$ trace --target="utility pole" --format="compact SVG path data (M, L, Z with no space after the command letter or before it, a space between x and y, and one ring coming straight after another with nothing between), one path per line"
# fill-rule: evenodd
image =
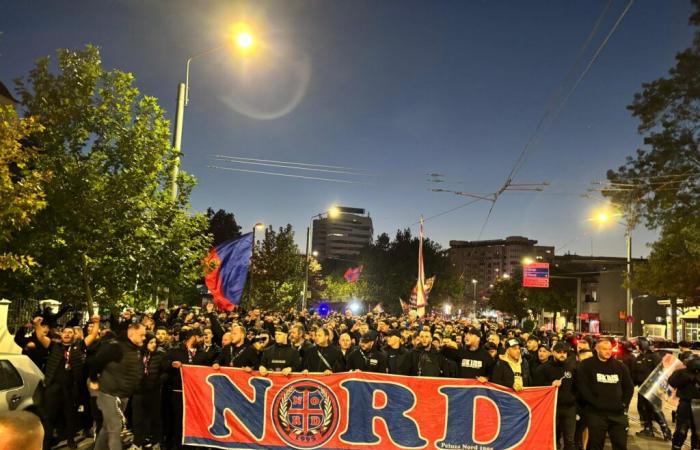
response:
M177 199L178 191L177 182L179 171L180 159L182 144L182 139L185 103L186 91L186 87L185 83L178 84L177 104L175 122L175 126L173 138L173 165L171 175L171 198L174 203Z

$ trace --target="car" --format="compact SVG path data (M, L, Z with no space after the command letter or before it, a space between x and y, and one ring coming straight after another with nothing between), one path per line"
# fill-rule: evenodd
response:
M25 355L0 353L0 413L15 410L24 410L36 413L40 398L43 392L43 383L44 375L29 357Z

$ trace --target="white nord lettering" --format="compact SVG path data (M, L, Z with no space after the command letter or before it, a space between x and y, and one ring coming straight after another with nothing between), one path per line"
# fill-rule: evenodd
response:
M461 362L461 367L478 369L482 367L483 364L482 361L478 360L462 359Z
M605 374L597 373L596 376L597 382L601 383L610 384L615 384L619 383L619 376L616 374Z

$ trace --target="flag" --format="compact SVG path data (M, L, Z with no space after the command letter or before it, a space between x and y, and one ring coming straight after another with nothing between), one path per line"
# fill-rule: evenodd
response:
M423 236L424 232L423 227L423 218L422 215L420 219L419 238L418 261L418 278L416 286L416 304L418 317L423 317L425 314L426 299L424 266L423 261Z
M350 283L354 283L358 281L361 273L363 269L363 265L355 268L348 268L344 274L344 276L343 276L346 281Z
M384 312L383 304L380 302L374 307L372 311L376 314L380 314Z
M240 301L245 284L252 254L253 238L252 232L222 243L216 247L211 249L204 262L209 271L205 276L205 282L214 299L215 305L220 309L231 311Z
M403 313L407 314L408 313L410 308L410 304L409 303L404 301L403 299L399 298L400 303Z

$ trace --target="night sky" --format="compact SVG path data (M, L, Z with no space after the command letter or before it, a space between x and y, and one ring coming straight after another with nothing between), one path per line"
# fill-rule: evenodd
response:
M193 210L204 211L209 206L235 212L238 223L247 229L259 221L278 227L291 222L302 245L309 218L335 204L367 208L374 220L375 235L414 225L421 214L429 218L469 201L454 194L429 192L430 187L488 194L498 189L536 128L554 92L561 85L578 56L581 60L575 81L628 2L614 0L591 43L581 56L579 50L608 1L298 1L20 1L4 1L0 18L0 79L12 89L12 80L27 73L38 57L54 53L57 47L78 48L88 43L100 46L105 67L132 72L142 93L158 97L169 115L174 111L177 83L184 82L187 57L225 42L232 24L245 20L256 31L256 50L246 57L226 48L192 62L189 105L185 112L183 167L200 181L191 198ZM693 30L686 23L692 7L688 1L637 0L555 120L549 120L539 132L515 181L552 183L541 193L505 193L499 200L480 238L489 239L522 234L565 252L624 256L623 227L597 231L586 219L597 202L581 197L593 180L604 180L606 170L617 167L642 144L636 125L626 108L643 83L664 75L673 64L675 54L690 44ZM446 247L450 240L476 240L491 204L479 202L425 222L426 234ZM281 169L277 167L225 163L211 159L214 154L349 167L363 175ZM209 165L348 180L355 183L328 182L211 169ZM655 234L639 228L634 233L634 256L647 255L646 243L654 240ZM443 174L444 183L428 183L431 172Z

